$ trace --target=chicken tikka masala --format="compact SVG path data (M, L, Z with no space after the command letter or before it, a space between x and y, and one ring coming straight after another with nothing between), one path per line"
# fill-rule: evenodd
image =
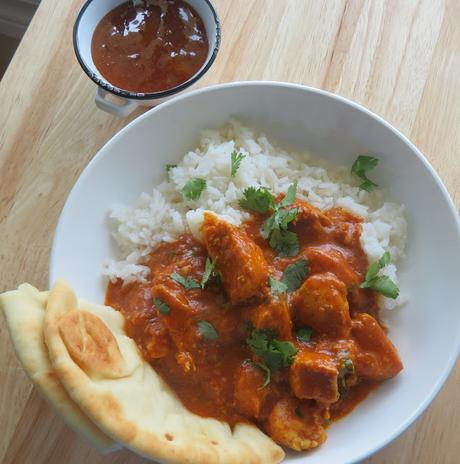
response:
M404 366L379 319L378 293L394 297L394 285L387 277L377 278L378 271L390 261L387 254L377 263L369 263L360 243L362 221L360 217L340 208L321 211L305 201L296 198L296 186L292 185L286 194L275 198L264 188L248 188L239 204L251 215L239 228L209 212L204 213L200 240L186 232L176 242L159 244L151 253L149 259L150 276L148 283L125 283L121 280L109 284L105 303L122 312L126 320L128 334L135 340L144 357L163 378L189 410L201 416L216 418L233 425L239 422L251 422L260 427L277 443L298 451L317 447L326 440L326 429L330 423L348 413L379 383L398 374Z

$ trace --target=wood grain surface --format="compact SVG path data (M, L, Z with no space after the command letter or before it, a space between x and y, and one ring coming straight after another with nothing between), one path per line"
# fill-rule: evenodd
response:
M223 24L223 42L217 60L199 86L238 80L268 79L300 83L322 88L355 100L382 116L408 136L428 158L440 175L458 207L460 203L460 0L214 0ZM88 162L108 139L143 110L126 119L119 119L96 109L93 102L95 87L78 66L72 48L71 31L81 0L43 0L0 86L0 292L26 281L44 289L47 283L49 253L56 222L70 189ZM33 388L17 361L4 324L0 324L0 462L4 464L117 463L131 464L148 462L127 451L101 457L65 425ZM369 464L452 464L460 462L458 439L460 428L460 367L459 362L438 397L418 421L390 445L365 462Z

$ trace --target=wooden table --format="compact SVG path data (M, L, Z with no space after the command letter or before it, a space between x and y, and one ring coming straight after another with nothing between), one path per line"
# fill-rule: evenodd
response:
M424 153L440 174L456 203L460 206L460 85L460 1L454 0L215 0L223 25L223 43L216 62L200 86L237 80L265 79L301 83L329 90L359 102L382 116L408 136ZM41 288L47 287L48 259L55 225L69 191L86 164L106 141L142 110L127 119L118 119L96 109L93 102L95 87L78 66L72 50L71 29L82 0L43 0L0 86L0 291L12 289L25 280ZM0 462L7 464L55 464L138 463L146 461L127 451L102 458L55 415L34 389L17 362L4 325L0 325ZM458 439L460 428L460 364L457 364L447 383L423 417L398 439L368 460L368 464L396 463L449 464L460 462Z

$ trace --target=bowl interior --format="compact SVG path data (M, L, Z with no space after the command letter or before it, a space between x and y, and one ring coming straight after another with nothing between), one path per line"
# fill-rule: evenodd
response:
M94 31L101 19L113 9L128 0L89 0L82 8L76 20L74 34L74 43L75 51L82 65L90 75L90 77L98 83L115 88L112 84L105 79L94 64L91 51L91 44ZM205 27L208 38L209 46L208 56L202 66L195 75L200 74L215 54L216 48L219 44L219 23L212 5L209 0L186 0L187 3L192 6L202 19Z
M388 189L393 197L405 204L409 224L407 256L400 264L401 288L409 297L408 304L384 316L390 326L389 335L400 352L405 368L398 377L384 384L349 415L330 427L328 441L316 451L308 454L308 463L313 464L355 462L380 448L408 426L429 403L442 384L455 361L460 343L460 314L456 289L460 256L460 238L458 216L444 187L428 163L410 142L382 120L361 107L326 93L293 85L269 83L236 83L197 91L174 99L143 115L126 127L105 145L85 170L68 198L60 219L54 240L50 268L50 285L58 278L65 278L84 298L103 303L106 283L100 274L102 263L115 252L107 226L107 211L111 205L118 202L132 204L143 190L147 192L165 176L164 165L178 160L197 143L200 129L220 126L230 118L238 118L265 131L268 136L291 148L301 150L309 149L328 160L350 166L358 153L372 153L380 159L379 169L375 172L377 182ZM289 456L286 462L299 462L306 457L303 453Z

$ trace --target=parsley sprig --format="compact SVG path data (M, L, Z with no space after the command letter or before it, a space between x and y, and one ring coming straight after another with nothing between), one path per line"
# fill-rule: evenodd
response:
M378 165L379 161L377 158L371 156L365 155L360 155L355 161L352 166L351 172L357 175L363 182L359 186L360 189L370 192L375 189L379 185L367 178L367 171L374 169Z
M231 177L233 177L236 175L237 171L239 168L242 161L246 156L245 154L239 153L236 150L231 153Z
M183 195L185 199L192 200L196 200L200 197L202 192L206 189L207 183L205 179L196 177L198 178L193 178L187 182L181 190Z
M383 256L377 261L371 264L369 267L365 277L365 281L361 283L360 288L370 288L380 293L389 298L396 299L399 295L399 287L387 276L379 275L380 270L390 263L391 257L389 252L385 252Z
M297 234L288 230L288 225L295 220L299 212L299 208L287 208L292 204L295 199L297 188L297 183L290 185L284 198L277 204L275 198L269 190L265 187L253 188L255 187L249 187L243 191L243 197L239 203L242 208L261 213L266 213L273 209L273 214L263 222L261 229L261 234L263 238L268 239L271 247L282 257L291 257L297 255L299 251L299 244Z
M274 337L273 331L266 329L256 329L253 327L249 327L250 332L246 340L246 342L253 353L257 355L262 361L257 364L262 364L266 375L265 381L261 388L267 386L270 381L271 374L283 368L290 367L298 350L290 341L282 341Z

